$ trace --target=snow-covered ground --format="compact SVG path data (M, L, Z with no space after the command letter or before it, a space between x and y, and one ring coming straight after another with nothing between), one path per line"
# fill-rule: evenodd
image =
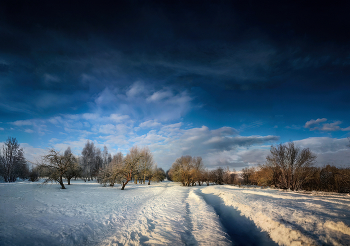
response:
M124 192L118 187L103 187L94 182L73 181L64 191L56 184L43 185L29 182L0 183L0 245L279 245L350 245L350 196L338 194L307 194L256 188L241 188L234 186L209 186L183 187L176 183L166 182L143 185L128 184Z

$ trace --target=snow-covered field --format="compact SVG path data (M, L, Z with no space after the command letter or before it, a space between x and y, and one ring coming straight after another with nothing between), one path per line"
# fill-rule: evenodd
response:
M236 186L209 186L183 187L176 183L166 182L143 185L128 184L123 192L119 187L103 187L94 182L73 181L65 190L61 190L57 184L40 185L40 183L22 182L0 184L0 245L326 245L350 245L350 196L338 194L314 193L307 194L257 188L240 188Z

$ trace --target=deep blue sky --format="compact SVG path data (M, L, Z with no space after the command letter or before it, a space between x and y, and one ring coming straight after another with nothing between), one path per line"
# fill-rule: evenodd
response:
M348 1L330 1L328 3L297 1L200 1L10 1L0 2L0 142L4 142L8 136L16 137L25 149L26 155L30 160L38 156L50 145L63 151L69 145L78 155L89 138L99 147L107 146L112 153L125 152L134 144L150 147L159 166L167 169L177 157L186 154L202 156L206 166L227 165L237 170L263 162L271 144L295 141L299 146L311 148L318 156L318 165L331 163L341 166L350 166L347 136L350 132L350 20L349 15L350 5Z

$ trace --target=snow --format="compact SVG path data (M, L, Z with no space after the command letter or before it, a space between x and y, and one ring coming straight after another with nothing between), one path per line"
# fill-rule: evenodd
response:
M231 186L211 186L203 189L202 193L213 194L221 198L225 204L233 207L239 211L244 216L254 221L255 225L267 232L272 240L280 245L349 245L350 241L349 233L350 231L350 200L348 196L342 196L338 194L331 194L324 196L291 192L285 192L277 190L256 188L250 189Z
M206 186L184 187L177 183L169 182L154 183L150 185L128 184L124 192L118 187L103 187L95 182L72 181L72 184L62 191L57 184L43 185L37 182L0 183L0 245L274 245L350 245L350 196L332 193L310 193L284 192L279 190L230 186Z

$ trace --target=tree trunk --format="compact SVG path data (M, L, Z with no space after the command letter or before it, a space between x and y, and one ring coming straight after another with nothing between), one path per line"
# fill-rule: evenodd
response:
M70 185L70 182L71 178L67 178L68 185Z
M122 186L121 190L125 190L124 189L127 184L132 178L132 172L131 172L127 174L126 182L124 182L126 183L122 182Z
M148 181L148 185L150 185L150 178Z
M60 176L59 180L60 186L61 184L61 189L65 189L64 182L63 184L62 176Z
M121 190L125 190L124 189L126 185L129 181L128 179L125 183L123 182L122 181L122 186Z

